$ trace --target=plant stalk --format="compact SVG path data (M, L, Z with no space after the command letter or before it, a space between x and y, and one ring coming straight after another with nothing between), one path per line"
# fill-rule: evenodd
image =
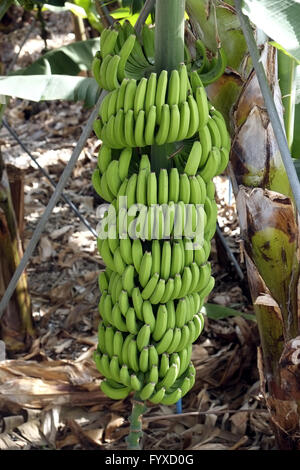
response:
M156 0L156 7L155 16L156 20L155 31L155 67L157 75L163 70L171 71L178 68L179 64L184 61L184 26L185 0ZM171 161L170 157L176 148L176 143L160 145L153 145L151 151L151 163L152 171L158 173L161 168L171 169Z
M283 106L284 106L284 120L285 128L289 149L291 149L293 141L294 135L295 108L296 98L296 61L291 57L286 54L282 51L278 50L278 71L279 85L281 90Z
M130 426L130 432L126 439L128 446L128 450L141 450L140 440L142 436L142 416L147 409L143 401L138 400L135 395L132 400L132 413L129 418Z

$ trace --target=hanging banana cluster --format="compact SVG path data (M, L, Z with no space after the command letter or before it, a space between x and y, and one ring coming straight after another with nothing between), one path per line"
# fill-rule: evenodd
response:
M111 205L101 226L102 231L98 238L98 248L107 268L99 277L100 298L99 307L101 318L98 331L99 341L94 357L98 369L105 378L101 383L101 390L111 398L122 399L134 390L141 400L169 405L175 403L194 386L195 370L191 361L192 345L200 335L204 322L201 310L205 298L213 288L214 282L209 261L210 243L216 228L217 207L214 198L215 187L212 178L224 170L228 162L230 140L222 115L210 105L198 71L189 71L184 63L170 73L163 71L159 74L148 69L154 56L154 35L144 28L142 46L126 23L124 27L108 30L101 35L101 52L94 61L94 75L100 86L109 91L101 105L98 118L94 124L94 131L103 142L98 155L98 168L93 172L92 182L97 193ZM150 160L151 145L161 145L176 142L176 152L169 156L172 160L172 169L161 168L158 173L152 172ZM139 70L138 77L129 76Z
M100 40L100 50L96 55L93 61L92 68L94 76L100 87L106 90L111 91L119 87L124 78L130 78L138 80L155 70L154 64L155 48L155 28L151 28L144 24L142 30L142 45L138 39L136 33L129 21L125 21L122 25L116 22L113 29L106 29L102 32ZM209 60L205 46L202 41L199 39L195 41L196 57L192 58L188 48L185 45L185 61L189 75L192 71L196 71L204 87L217 80L224 72L227 60L225 52L222 46L218 51L218 56Z

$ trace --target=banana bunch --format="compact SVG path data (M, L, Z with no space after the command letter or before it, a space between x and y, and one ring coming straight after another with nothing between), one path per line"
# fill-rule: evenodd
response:
M217 57L213 57L210 61L207 56L207 51L205 46L203 42L198 38L195 42L196 56L196 60L192 61L190 57L191 62L190 71L196 71L200 79L204 86L206 86L214 82L220 78L223 74L225 70L227 62L227 57L224 48L220 47L218 51Z
M206 93L198 74L196 70L192 72L189 79L186 64L180 64L179 70L172 70L171 74L164 70L157 76L156 72L151 73L148 79L144 77L138 82L134 79L124 79L119 87L106 95L101 104L99 112L99 118L94 127L97 134L108 147L117 149L143 147L154 145L160 145L197 138L197 145L194 153L198 153L200 157L195 173L199 170L204 180L208 181L218 174L222 173L228 164L230 141L225 121L221 113L212 106L207 99ZM175 160L181 165L185 157L194 162L194 156L186 156L186 152L178 152ZM185 171L184 167L179 169Z
M138 37L130 22L126 20L122 25L117 21L113 27L106 29L102 32L100 40L100 49L93 60L92 67L93 74L100 87L106 90L111 91L119 87L125 77L139 80L155 70L155 28L143 25L140 39ZM227 57L223 47L219 47L217 56L209 60L207 55L207 51L203 42L198 38L195 43L196 55L196 59L192 60L191 53L185 44L185 62L187 66L189 77L192 72L197 74L203 85L206 86L221 77L225 70L227 61Z
M195 380L195 369L191 361L192 346L203 330L204 320L201 310L207 296L214 286L209 259L212 238L216 229L217 209L213 177L223 172L228 163L230 142L224 118L209 102L200 76L211 72L211 65L202 49L202 62L195 65L194 70L183 63L169 73L164 70L158 75L154 70L154 30L144 26L141 43L127 22L101 34L101 50L94 59L93 70L99 85L109 92L102 101L98 117L94 123L94 131L102 143L98 155L98 164L92 176L92 183L97 192L110 206L101 222L96 246L107 268L99 276L99 287L101 294L99 305L100 322L98 332L98 346L94 356L96 366L105 379L101 383L101 390L112 399L125 399L132 391L142 400L170 405L175 403L193 387ZM151 167L151 146L174 143L177 151L171 156L172 167L154 172Z
M94 58L92 65L92 71L95 78L100 87L106 90L111 91L119 87L124 78L131 78L140 79L153 68L154 58L154 31L145 24L142 29L142 39L143 43L141 44L131 23L126 20L122 25L118 22L114 24L113 28L103 30L100 40L100 50Z
M112 203L113 207L120 212L120 198L126 197L126 206L135 210L123 220L119 217L114 221L117 233L130 239L137 238L143 240L164 239L172 237L176 239L184 233L193 238L193 234L199 233L210 240L214 233L217 208L214 198L214 184L212 180L206 182L200 172L196 174L196 170L199 166L199 157L201 153L198 146L199 142L195 141L185 165L185 172L180 173L176 166L169 171L161 169L158 176L152 171L148 154L143 154L140 158L139 170L135 170L138 164L131 148L125 148L120 153L119 159L112 159L112 150L103 144L99 150L98 167L93 173L92 178L93 185L98 194L105 200ZM187 250L198 256L198 250L196 249L197 237L195 234L193 249ZM108 239L113 254L118 242ZM209 159L205 169L206 175L211 161ZM108 214L102 224L109 223ZM104 259L109 256L105 253L101 253ZM132 248L127 241L127 250ZM108 264L113 266L112 261Z
M179 70L174 70L169 74L165 69L157 76L156 72L151 73L148 79L144 77L138 82L134 79L124 79L118 88L109 93L104 99L99 110L100 115L101 133L103 142L112 148L137 147L143 147L155 144L160 145L187 139L195 135L199 126L199 114L203 113L203 121L208 118L208 109L206 95L203 87L198 87L194 97L191 89L185 64L181 64ZM205 95L205 101L200 97Z

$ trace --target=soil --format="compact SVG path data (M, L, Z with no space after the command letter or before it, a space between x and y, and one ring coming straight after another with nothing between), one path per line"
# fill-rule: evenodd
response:
M104 396L99 387L101 377L92 360L97 341L99 291L97 278L104 265L97 251L95 237L61 198L53 211L27 269L36 336L29 351L0 358L0 449L125 449L129 425L128 418L131 412L131 400L113 401ZM244 277L242 280L228 257L219 237L215 235L210 258L216 285L208 300L210 304L237 309L236 316L220 318L211 314L205 318L205 329L193 348L193 360L197 373L195 386L182 401L182 414L176 414L176 406L156 406L149 404L143 419L143 448L149 450L208 450L268 450L274 448L274 439L260 387L257 365L257 353L259 338L248 289L234 198L231 194L227 176L215 178L217 200L219 209L218 222L228 248L235 257ZM4 116L27 148L56 183L68 161L91 111L84 108L81 102L44 102L36 103L15 99L11 99ZM54 190L45 177L4 127L0 131L0 147L6 163L22 169L25 180L25 219L22 240L25 249ZM101 201L94 191L91 182L91 175L97 164L97 154L101 143L91 134L63 193L72 201L95 230L97 225L96 210ZM5 70L15 61L14 68L26 67L41 55L45 46L41 37L38 24L32 25L33 17L29 15L20 25L0 32L1 61ZM72 17L69 12L60 13L46 12L45 17L49 37L46 44L49 50L74 41ZM29 31L30 33L20 52L18 48ZM244 318L243 312L252 315L254 319Z

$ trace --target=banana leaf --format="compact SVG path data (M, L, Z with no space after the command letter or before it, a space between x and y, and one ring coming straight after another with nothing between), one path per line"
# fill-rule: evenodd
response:
M299 20L300 14L300 5L298 1L292 0L277 1L271 0L243 0L243 12L248 15L250 19L256 26L262 30L271 38L279 43L283 47L296 59L300 62L300 24Z
M0 22L1 20L10 6L13 4L13 0L2 0L0 6Z
M82 71L91 70L91 66L93 58L96 53L100 48L100 43L99 38L95 38L82 41L78 41L61 47L48 52L27 67L11 72L10 75L43 75L58 74L74 76L78 75Z
M239 311L233 308L227 307L225 307L221 305L210 303L205 303L202 310L207 317L211 319L218 320L224 319L230 317L235 317L240 316L248 320L255 321L256 321L256 319L254 315Z
M65 75L25 75L20 80L20 76L12 76L0 78L0 95L10 96L37 102L42 101L59 100L84 101L85 105L89 107L95 104L100 92L97 82L93 78L77 77Z

